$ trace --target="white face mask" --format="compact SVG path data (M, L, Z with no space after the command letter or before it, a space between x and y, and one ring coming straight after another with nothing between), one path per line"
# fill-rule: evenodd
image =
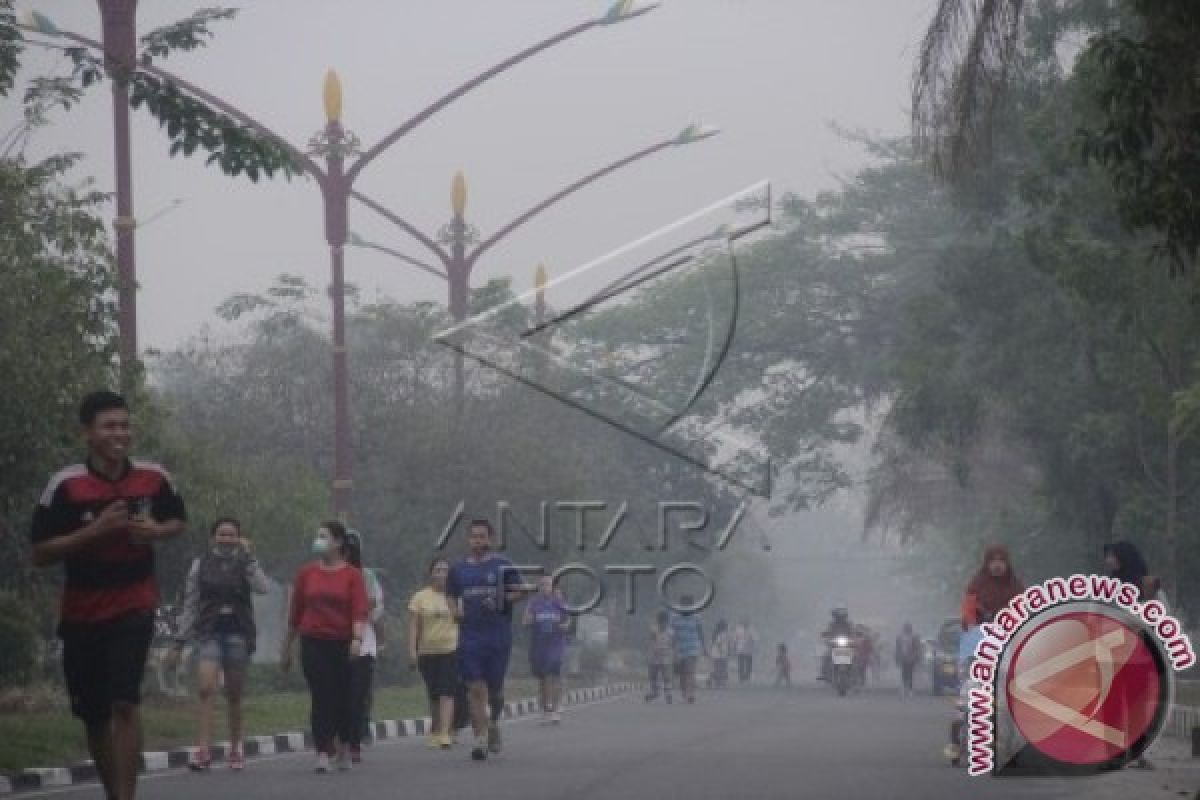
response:
M326 536L318 536L313 541L311 545L311 550L314 556L325 556L331 549L331 541Z

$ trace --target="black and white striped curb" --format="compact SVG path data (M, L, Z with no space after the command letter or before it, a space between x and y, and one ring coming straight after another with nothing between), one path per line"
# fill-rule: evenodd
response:
M1192 729L1200 727L1200 707L1173 705L1168 716L1164 731L1165 735L1189 739L1193 736Z
M88 761L68 767L51 767L27 769L8 777L0 776L0 796L25 791L69 786L98 781L98 774L93 762ZM268 736L249 736L242 745L247 758L283 753L300 753L312 747L312 740L309 732L286 732ZM429 730L430 718L379 721L372 723L372 734L376 741L424 735ZM197 748L185 747L168 751L148 751L142 753L142 773L150 773L186 767ZM639 685L627 682L564 691L563 706L573 706L631 692ZM502 719L512 719L529 716L537 712L539 703L533 698L505 703ZM214 764L225 762L229 748L228 742L222 742L209 747Z

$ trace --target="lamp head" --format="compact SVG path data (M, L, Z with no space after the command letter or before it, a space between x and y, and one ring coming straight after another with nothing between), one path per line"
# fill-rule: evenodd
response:
M452 209L455 215L460 217L464 215L467 201L467 185L463 172L460 170L455 173L452 182L451 193Z
M329 69L325 76L323 90L323 98L326 117L329 122L340 122L342 114L342 86L336 71Z

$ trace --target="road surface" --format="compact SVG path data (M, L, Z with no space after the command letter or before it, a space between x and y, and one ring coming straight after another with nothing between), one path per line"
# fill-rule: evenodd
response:
M505 723L505 753L484 763L472 763L463 745L447 753L428 749L420 738L382 742L365 752L366 761L347 774L314 775L311 755L289 754L254 760L242 774L221 767L208 774L166 773L143 779L139 796L145 800L208 800L225 797L241 800L395 800L452 798L490 800L732 800L859 799L1020 798L1024 800L1189 797L1200 787L1200 773L1193 769L1137 771L1085 779L974 779L946 764L940 755L951 710L949 699L924 696L903 701L883 689L839 700L827 689L814 686L789 690L750 688L701 693L698 704L648 705L636 696L612 698L567 711L561 728L541 727L535 718ZM100 800L102 793L94 786L20 794L27 798L66 795L79 800Z

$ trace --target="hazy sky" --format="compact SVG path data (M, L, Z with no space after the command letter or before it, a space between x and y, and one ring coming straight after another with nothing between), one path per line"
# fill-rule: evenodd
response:
M700 121L721 126L722 136L641 162L559 205L483 257L473 283L510 273L518 290L528 288L539 260L557 274L765 177L781 192L811 195L855 171L864 155L829 129L829 123L883 133L903 133L913 53L933 0L667 0L656 12L619 25L593 30L516 68L463 98L398 143L360 177L357 187L432 234L448 219L451 176L461 167L469 184L468 218L486 235L529 206L587 172ZM325 0L261 0L244 4L237 19L217 26L217 37L207 49L173 58L165 67L238 105L301 147L324 124L321 90L325 70L336 68L344 85L344 123L369 146L422 107L474 73L547 36L605 11L607 0ZM147 115L134 114L135 211L144 221L180 197L182 205L138 231L141 346L167 348L198 332L217 304L233 292L261 290L280 272L298 273L320 288L330 280L319 193L309 178L253 184L204 167L202 158L169 158L165 137ZM108 191L113 183L110 93L96 90L85 103L36 135L31 154L74 149L88 156L80 171ZM347 276L369 301L377 291L399 299L445 299L439 282L374 252L347 249ZM99 15L92 0L24 0L18 9L36 7L64 28L99 37ZM423 257L428 255L367 209L351 203L351 227L366 236ZM184 15L203 4L189 0L140 0L140 33ZM27 56L23 79L54 65L55 58L38 51ZM5 121L14 121L17 107L11 100L0 106Z

